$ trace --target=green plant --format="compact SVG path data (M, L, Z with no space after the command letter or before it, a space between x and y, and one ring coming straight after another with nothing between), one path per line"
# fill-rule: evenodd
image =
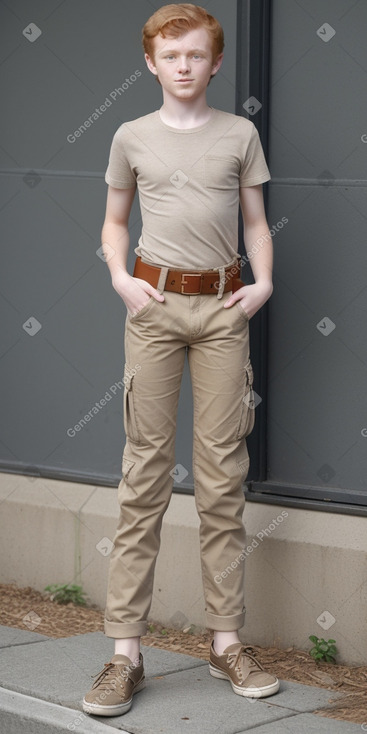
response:
M310 654L314 659L318 663L322 661L327 662L336 663L335 655L337 654L337 648L336 650L335 640L331 639L327 641L323 638L319 638L316 636L312 635L308 637L315 646L310 650Z
M70 584L58 585L60 584L52 584L45 587L45 591L49 592L51 600L61 604L67 604L71 602L76 605L84 606L86 605L85 592L83 591L81 586Z

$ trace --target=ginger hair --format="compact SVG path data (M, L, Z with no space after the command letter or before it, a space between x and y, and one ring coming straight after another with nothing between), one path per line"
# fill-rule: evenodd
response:
M207 30L212 40L212 46L213 62L222 53L224 46L224 37L223 30L219 22L202 7L188 3L182 3L178 4L171 4L165 5L158 9L148 20L143 27L142 42L145 53L149 55L153 61L154 51L153 39L157 36L176 38L189 31L201 27Z

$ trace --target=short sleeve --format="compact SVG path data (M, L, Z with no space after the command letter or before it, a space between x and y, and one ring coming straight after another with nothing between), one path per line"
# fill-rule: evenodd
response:
M246 152L245 159L240 172L240 187L245 187L257 185L265 182L271 179L269 170L266 163L264 153L256 127L252 123L252 132Z
M105 182L115 188L123 189L128 188L132 188L136 186L136 178L130 166L128 158L125 150L124 141L124 126L122 125L115 133L111 146L108 166L105 175Z

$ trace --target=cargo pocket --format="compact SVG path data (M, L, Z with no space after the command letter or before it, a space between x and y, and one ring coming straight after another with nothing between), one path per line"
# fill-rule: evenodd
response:
M255 406L253 386L253 371L250 359L245 366L244 371L245 386L244 387L241 403L241 413L237 437L239 439L248 436L253 429L255 421Z
M139 442L139 434L136 417L134 402L134 388L133 390L134 375L128 369L127 365L125 365L124 376L124 385L123 412L124 428L126 436L133 442Z

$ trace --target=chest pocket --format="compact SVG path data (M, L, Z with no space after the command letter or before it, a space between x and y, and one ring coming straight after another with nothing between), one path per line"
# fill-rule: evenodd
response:
M210 155L209 154L204 156L205 180L205 185L207 189L226 190L239 189L239 177L240 171L239 166L239 162L235 157Z

